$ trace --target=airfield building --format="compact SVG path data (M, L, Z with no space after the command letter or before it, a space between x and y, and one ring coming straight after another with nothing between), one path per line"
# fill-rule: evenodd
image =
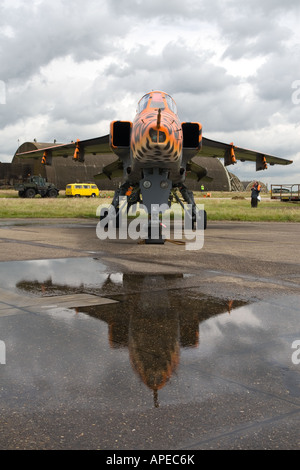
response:
M26 159L15 156L18 153L49 147L54 143L25 142L17 150L13 158L11 163L0 163L0 183L12 186L19 181L28 177L28 175L40 175L48 180L48 182L55 184L58 189L64 190L67 184L79 182L94 182L94 176L102 171L103 167L112 162L115 158L115 154L91 155L86 155L84 163L74 162L72 157L59 157L53 158L52 166L43 165L40 158L33 157ZM195 191L199 190L202 183L206 191L231 191L233 178L219 159L206 157L195 157L194 161L207 170L207 176L214 178L211 182L187 180L186 184L190 189ZM121 178L115 178L111 180L107 179L101 180L100 190L115 190L121 183Z

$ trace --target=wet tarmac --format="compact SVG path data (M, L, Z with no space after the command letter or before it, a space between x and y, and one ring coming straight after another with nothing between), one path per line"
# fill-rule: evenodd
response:
M206 232L204 249L189 254L183 247L172 244L147 246L128 241L99 241L95 235L95 223L83 221L44 221L40 224L32 220L17 225L4 220L0 226L0 348L1 406L0 449L30 449L181 450L194 451L204 449L298 449L300 442L299 426L300 410L300 330L299 323L300 275L299 251L295 247L300 230L300 224L212 224ZM260 241L255 243L254 232Z

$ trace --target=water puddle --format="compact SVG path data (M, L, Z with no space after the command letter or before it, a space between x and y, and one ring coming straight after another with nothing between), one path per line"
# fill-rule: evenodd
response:
M45 375L48 366L52 373L43 378L48 384L58 377L55 389L61 400L68 397L67 388L82 390L88 384L100 393L102 406L124 409L135 406L149 406L149 393L154 407L159 408L161 401L165 403L199 400L226 375L235 378L234 368L237 368L245 381L263 381L265 370L261 363L256 373L248 366L256 361L271 364L274 359L273 353L279 341L282 345L279 313L274 315L274 306L254 304L234 299L227 299L204 295L198 289L198 275L161 273L153 274L110 272L101 260L90 258L65 259L0 263L1 288L20 296L54 300L63 295L87 294L114 300L114 303L62 309L50 308L40 313L45 323L20 315L14 329L8 325L7 336L0 339L7 341L7 357L10 357L9 343L14 344L11 362L22 377L22 387L26 376L29 385L33 375L37 379L38 374ZM274 354L281 365L289 363L290 356L282 358L283 352ZM29 362L22 361L22 349L29 350ZM285 353L293 338L291 328L284 348ZM287 379L294 384L293 372ZM277 304L277 311L281 312L283 305Z

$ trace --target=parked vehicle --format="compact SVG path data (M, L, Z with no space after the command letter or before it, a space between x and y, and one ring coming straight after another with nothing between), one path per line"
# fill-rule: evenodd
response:
M90 183L76 183L72 184L68 184L66 187L65 195L68 197L98 197L99 195L99 190L96 184Z
M46 197L55 198L58 196L59 192L55 185L46 181L46 179L40 176L29 176L27 180L14 186L14 188L18 193L19 197L28 198L34 198L38 193L42 197Z

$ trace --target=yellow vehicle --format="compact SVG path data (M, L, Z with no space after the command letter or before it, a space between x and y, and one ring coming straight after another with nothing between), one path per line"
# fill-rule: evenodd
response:
M91 183L76 183L74 184L68 184L66 187L65 195L68 197L98 197L99 195L99 190L97 186L95 184Z

